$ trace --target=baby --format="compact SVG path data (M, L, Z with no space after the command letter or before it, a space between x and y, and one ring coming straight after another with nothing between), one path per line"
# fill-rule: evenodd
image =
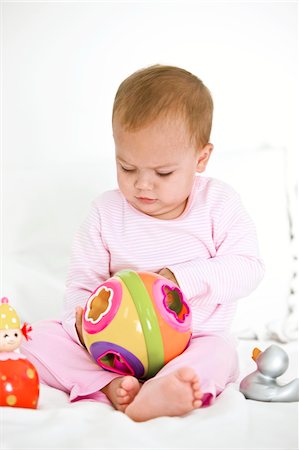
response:
M137 422L161 416L181 416L197 408L210 405L229 383L235 381L238 375L238 365L235 344L229 330L237 304L237 300L250 294L262 279L264 268L259 256L255 229L236 192L228 185L218 180L202 176L213 150L210 140L213 109L211 94L202 81L187 71L177 67L157 65L136 72L123 81L116 94L112 120L118 183L118 189L104 193L94 201L90 213L75 238L66 289L63 321L44 321L35 325L31 341L23 345L22 350L38 369L41 381L69 393L71 401L85 399L108 402ZM122 269L156 272L178 284L188 299L193 319L193 334L189 347L179 356L168 363L152 378L143 383L131 376L124 376L103 370L91 358L84 346L82 338L82 308L90 295L98 285Z

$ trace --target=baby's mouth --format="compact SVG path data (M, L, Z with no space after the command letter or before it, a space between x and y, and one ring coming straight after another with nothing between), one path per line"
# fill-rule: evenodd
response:
M147 204L152 204L156 202L156 199L149 198L145 197L136 197L137 200L142 203Z

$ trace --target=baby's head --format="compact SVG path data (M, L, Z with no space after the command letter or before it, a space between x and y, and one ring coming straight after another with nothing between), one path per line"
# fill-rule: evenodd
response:
M122 82L116 94L113 110L113 131L115 143L118 180L120 189L130 204L141 212L160 219L174 219L180 216L185 209L192 187L196 172L204 172L213 147L209 142L212 123L213 104L210 92L199 79L190 73L177 67L156 65L136 72Z

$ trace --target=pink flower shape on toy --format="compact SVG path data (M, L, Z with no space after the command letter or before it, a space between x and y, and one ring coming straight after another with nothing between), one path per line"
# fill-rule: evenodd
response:
M183 332L189 330L191 326L191 312L186 299L183 293L178 286L168 280L166 281L159 279L153 284L153 296L155 300L155 303L159 310L164 320L178 330Z

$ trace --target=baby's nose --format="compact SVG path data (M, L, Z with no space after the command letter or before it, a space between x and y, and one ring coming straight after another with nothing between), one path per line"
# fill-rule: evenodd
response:
M147 190L152 189L153 185L153 183L151 175L146 173L140 173L139 175L138 173L135 183L135 187L140 190Z

